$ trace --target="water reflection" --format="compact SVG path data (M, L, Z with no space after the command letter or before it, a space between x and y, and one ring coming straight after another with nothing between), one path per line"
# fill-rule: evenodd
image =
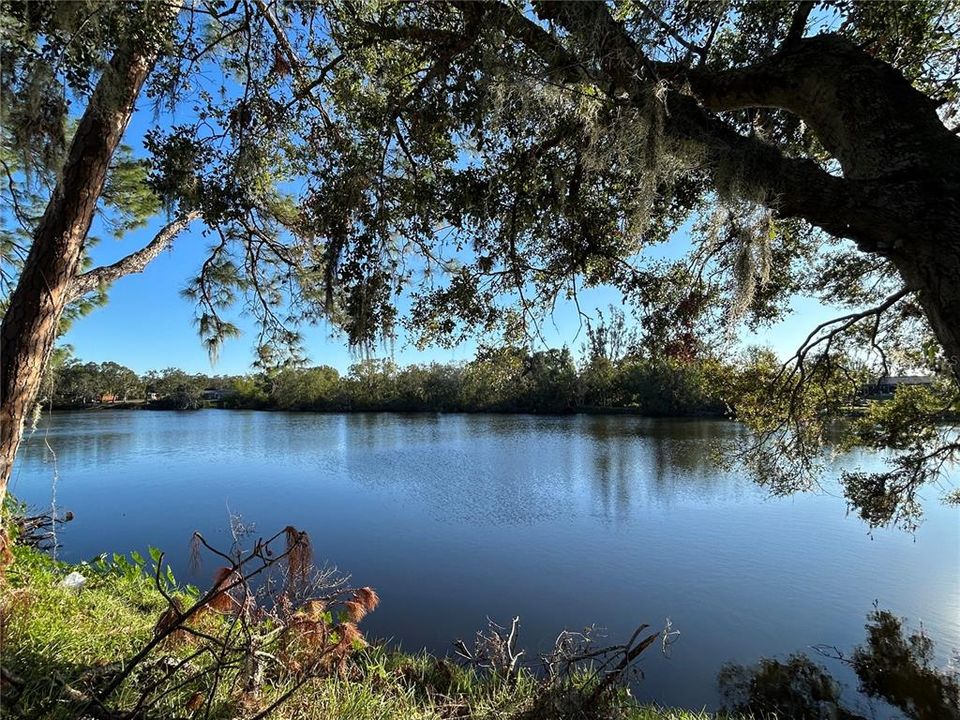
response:
M832 647L818 648L820 655L852 669L857 678L859 692L867 699L881 701L913 720L957 720L960 716L960 676L957 668L939 669L935 666L934 642L922 632L907 634L902 620L889 611L876 609L867 616L865 644L857 646L849 656ZM719 673L718 680L726 709L732 712L766 716L774 713L782 717L831 720L864 720L877 714L873 707L864 714L862 708L848 705L843 698L842 685L822 665L803 653L797 653L785 660L765 659L752 666L728 664Z

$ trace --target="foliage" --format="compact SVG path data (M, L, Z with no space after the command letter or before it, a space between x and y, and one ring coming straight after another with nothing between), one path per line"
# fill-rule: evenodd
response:
M734 368L719 361L652 360L628 354L614 364L604 359L591 361L577 368L568 349L529 352L513 346L496 350L481 348L475 359L464 364L411 365L401 368L390 360L366 359L353 364L343 377L332 366L293 367L241 376L191 375L173 367L139 376L115 363L83 363L74 359L50 369L46 383L52 390L49 399L54 408L85 406L110 396L124 400L149 398L151 408L190 409L205 406L203 391L211 388L223 394L219 403L232 408L338 411L514 412L547 413L622 410L653 416L723 415L728 409L722 394L724 376L734 372Z
M333 368L324 366L304 369L284 368L270 378L270 397L277 408L287 410L291 409L298 410L313 407L333 406L337 399L339 373Z
M77 360L72 360L53 370L56 379L53 385L51 398L63 399L68 402L81 404L109 399L124 400L143 396L144 384L138 375L128 368L113 362L95 363L82 363Z
M949 475L960 449L956 437L957 390L954 381L933 375L931 384L899 387L891 398L876 400L871 389L875 381L867 366L852 360L845 352L817 355L800 367L782 363L769 351L753 349L743 354L736 372L728 374L723 396L730 399L737 416L755 432L743 441L738 456L726 458L728 463L743 461L757 480L779 494L814 488L822 472L822 449L827 443L843 450L858 446L888 452L885 469L877 472L845 471L840 478L849 507L873 527L892 524L914 530L924 513L917 494L925 487L939 487L948 500Z
M828 282L810 266L832 243L792 220L775 220L745 176L711 199L694 144L670 134L669 105L653 86L633 104L617 103L586 77L566 77L537 46L510 32L506 12L468 12L454 4L263 3L256 8L203 6L181 22L147 92L162 108L191 107L194 115L148 133L150 185L168 206L200 207L217 240L190 294L198 301L203 336L229 335L232 325L218 316L248 291L256 296L250 306L274 340L296 341L292 320L328 316L360 345L391 336L398 315L393 303L399 286L414 289L413 331L442 342L473 329L528 333L557 298L600 283L618 286L653 325L671 308L682 322L750 316L765 323L785 312L784 298L799 288L827 293ZM119 39L150 21L123 5L85 17L78 5L69 13L52 3L32 3L29 11L7 8L13 70L5 75L10 154L34 151L15 168L55 169L67 137L57 127L68 115L50 71L55 57L73 95L82 100ZM790 5L661 3L657 8L625 1L612 10L638 44L684 68L692 47L717 70L762 59L782 43L795 11ZM950 104L956 94L956 78L943 76L955 51L955 8L920 2L906 11L860 3L821 3L829 25L851 40L874 43L873 51ZM694 274L672 263L628 264L706 208L718 210L695 237ZM790 152L824 155L812 129L779 109L762 118L764 139ZM132 177L141 160L123 158L103 198L136 208L137 219L154 210ZM575 31L560 32L544 8L533 12L556 33L557 52L581 52ZM830 278L829 292L846 293L871 280L848 271ZM201 71L216 67L231 75L229 82L209 81ZM745 130L750 115L734 112L728 121ZM34 117L42 106L52 114L48 123ZM731 305L731 313L708 311L716 303ZM888 265L879 261L869 272L887 273ZM281 280L301 281L288 294ZM292 195L293 181L305 189Z
M109 664L133 654L138 647L150 639L152 632L149 616L161 612L164 606L163 597L153 589L151 578L138 572L136 577L114 572L95 573L83 565L77 569L89 577L89 591L78 594L57 585L69 569L32 549L15 547L16 561L7 574L3 603L4 668L15 673L29 672L32 680L25 709L33 706L37 710L58 696L53 680L60 673L72 680L88 669ZM47 709L53 718L57 716L55 706ZM68 717L68 713L61 710L58 717ZM5 689L4 704L10 701Z
M833 373L832 368L846 360L843 356L819 356L811 367L797 370L781 363L771 351L751 348L741 360L742 371L730 376L726 396L737 398L737 416L753 430L753 435L743 441L738 457L727 459L743 461L759 481L776 493L783 494L814 488L822 470L822 449L831 431L837 429L836 420L851 410L870 380L866 372Z
M957 388L954 384L942 380L931 386L907 386L900 388L889 401L870 403L863 414L857 418L843 443L848 446L858 444L877 449L892 448L898 452L889 464L890 470L876 473L848 472L841 477L846 497L862 518L876 526L892 521L907 526L915 525L923 511L918 495L922 488L939 485L960 455L960 450L955 427L950 424L958 408Z
M213 549L197 534L194 538L229 564L215 574L212 589L180 588L159 550L150 548L150 562L138 553L99 558L78 568L88 580L81 590L68 589L56 582L62 566L23 548L9 576L16 587L13 604L5 606L4 631L15 635L18 647L47 657L14 655L6 669L11 692L5 698L12 710L48 714L61 712L109 717L204 709L207 715L226 716L254 708L264 717L309 680L336 673L346 676L353 654L366 643L356 625L379 604L376 594L370 587L351 590L330 572L315 572L310 564L308 539L305 534L288 527L268 540L260 539L251 550L235 544L231 556ZM64 668L56 649L42 645L49 632L51 640L62 643L64 634L78 642L98 624L112 622L109 634L125 639L125 645L104 647L102 637L92 651L110 650L116 654L109 665L96 666L93 659L65 649L77 667ZM37 666L51 671L45 684L21 680L10 665L32 672ZM64 600L33 614L33 589ZM107 594L117 617L102 616L86 600ZM283 687L261 706L259 689L267 683ZM137 628L115 623L127 616ZM61 623L73 624L68 632ZM52 618L53 626L41 624Z
M157 406L175 410L188 410L199 409L203 403L203 377L196 375L191 376L177 369L169 368L157 376L148 376L148 381L154 379L158 381L156 385L158 398Z
M8 192L4 196L4 213L0 231L0 310L5 311L9 296L16 284L20 270L27 256L34 231L42 215L44 194L55 175L56 161L50 166L51 158L41 162L22 147L11 147L26 140L12 137L10 133L30 132L30 142L40 142L32 133L43 132L42 126L22 128L14 121L9 125L1 122L0 160L6 175ZM148 166L145 159L135 157L131 147L123 145L110 168L104 190L100 198L98 216L106 230L117 240L142 227L160 211L159 199L146 183ZM60 334L67 332L73 323L107 302L105 288L97 288L69 302L57 329ZM88 252L102 241L96 235L88 235L84 244L84 256L79 264L82 272L94 267ZM75 128L67 124L68 136L62 141L66 143ZM16 112L0 106L0 118L6 112ZM50 102L39 98L32 98L30 102ZM55 152L52 148L40 152ZM60 143L49 138L46 142Z
M686 362L667 358L643 362L624 363L621 371L622 405L644 408L647 415L680 416L698 414L722 415L734 401L730 397L724 403L723 386L724 375L732 372L732 368L715 361Z
M329 411L492 412L552 413L621 411L651 416L728 416L747 424L755 433L741 438L739 451L722 458L726 464L745 464L759 481L777 494L814 488L822 469L822 447L827 442L842 450L857 447L895 451L887 469L877 472L845 471L840 480L850 507L873 528L892 523L914 529L923 515L918 493L927 485L942 483L960 450L952 424L959 410L952 382L900 387L889 399L871 399L872 378L866 368L849 365L845 374L833 374L826 366L849 362L843 355L819 359L803 380L783 375L789 372L769 349L752 348L730 362L704 356L695 360L645 356L643 343L637 343L613 361L592 345L577 368L568 349L530 352L517 347L481 348L469 363L398 366L390 360L365 359L355 363L343 377L333 367L292 367L240 376L191 375L173 367L140 377L117 363L83 363L60 352L45 381L48 403L55 407L81 407L106 397L137 400L149 395L151 408L192 409L210 405L202 396L207 388L221 393L215 404L232 408Z

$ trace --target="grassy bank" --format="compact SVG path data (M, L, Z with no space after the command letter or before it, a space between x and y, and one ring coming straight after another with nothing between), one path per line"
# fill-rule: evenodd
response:
M6 572L0 608L3 676L2 717L71 718L80 716L85 701L101 690L121 663L152 639L157 621L168 605L153 576L135 561L119 558L71 568L29 548L17 547L14 565ZM525 671L509 681L496 674L468 669L450 660L423 654L411 655L372 646L352 654L349 672L337 672L310 679L269 716L279 718L399 719L586 717L580 708L573 709L562 696L545 696L543 683ZM177 688L173 668L199 650L196 637L160 644L148 662L121 685L106 704L114 712L134 706L145 684L166 682L166 693L148 714L153 717L255 717L300 681L294 671L273 673L251 690L229 682L211 683L209 676ZM705 720L709 715L638 705L621 689L590 716L636 719ZM197 624L212 636L231 622L229 614L208 617ZM198 596L196 590L169 583L167 593L186 606ZM72 570L79 570L88 580L79 593L60 584ZM106 710L86 708L84 712L102 716ZM216 686L214 696L208 698L203 691ZM185 664L202 662L199 657Z

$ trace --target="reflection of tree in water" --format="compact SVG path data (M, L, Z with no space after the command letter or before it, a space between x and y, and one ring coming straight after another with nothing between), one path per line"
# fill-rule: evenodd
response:
M849 665L857 675L859 689L866 697L885 701L913 720L957 720L960 716L960 677L934 668L933 642L921 632L906 637L902 621L887 611L875 610L868 615L866 644L856 648L849 658L834 648L817 648L819 653ZM841 686L824 668L801 652L783 661L766 658L753 666L728 664L719 672L718 680L726 709L733 712L753 713L759 716L776 713L778 717L847 720L862 720L864 716L843 705L840 698Z
M408 447L414 444L436 444L448 439L457 429L457 423L443 422L442 416L436 413L411 413L402 415L390 413L368 412L361 412L333 416L343 419L351 446L366 449Z
M618 514L626 514L630 507L632 496L641 487L650 496L665 502L674 499L680 491L707 503L719 494L729 491L732 478L718 471L714 448L732 441L739 428L732 423L710 420L694 420L678 421L602 415L582 418L583 434L592 441L585 454L593 462L591 475L597 496L608 513L613 507Z
M40 427L32 434L28 431L25 435L21 462L24 466L28 463L47 464L56 461L60 466L61 470L93 464L108 463L121 457L135 445L137 440L131 432L120 429L77 433L57 432L60 428L54 425L52 431L48 436L46 428Z

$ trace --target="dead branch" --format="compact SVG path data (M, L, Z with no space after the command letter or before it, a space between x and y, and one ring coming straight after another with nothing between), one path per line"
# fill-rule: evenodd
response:
M172 243L176 236L184 230L196 219L200 217L200 212L192 211L179 216L162 228L150 242L139 250L128 255L112 264L95 268L79 275L75 278L71 290L71 298L76 299L126 275L143 272L147 265Z

